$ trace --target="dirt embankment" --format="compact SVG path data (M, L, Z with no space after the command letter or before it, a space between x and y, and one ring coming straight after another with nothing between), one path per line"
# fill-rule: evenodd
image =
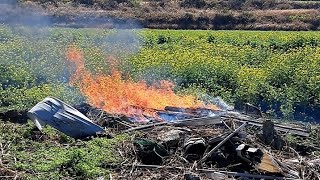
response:
M311 2L305 3L293 1L281 1L265 0L262 4L252 0L244 0L242 4L231 1L198 1L188 0L168 1L164 0L154 1L135 1L131 0L115 1L111 3L99 1L95 2L70 0L70 2L65 3L61 3L53 1L46 2L42 1L34 2L29 1L20 3L1 4L0 9L0 23L13 24L51 25L62 27L91 27L114 28L146 28L169 29L232 29L255 30L320 30L320 2Z

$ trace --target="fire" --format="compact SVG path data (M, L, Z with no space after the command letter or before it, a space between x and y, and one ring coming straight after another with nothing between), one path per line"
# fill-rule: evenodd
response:
M85 68L83 55L81 51L74 46L69 46L66 53L69 64L69 69L74 71L71 77L71 85L79 87L81 92L87 99L90 104L95 107L100 108L109 113L116 114L122 114L131 117L141 118L145 116L157 117L155 111L158 110L163 110L167 106L171 106L185 108L192 108L203 107L216 109L215 105L205 105L205 103L190 95L182 96L175 94L173 90L174 84L171 82L163 80L157 85L148 86L145 81L135 82L130 79L123 79L121 72L116 69L116 64L114 59L110 58L108 60L112 67L111 75L95 75L91 73Z

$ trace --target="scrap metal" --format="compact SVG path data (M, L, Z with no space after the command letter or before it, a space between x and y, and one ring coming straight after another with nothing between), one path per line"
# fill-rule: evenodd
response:
M103 128L95 124L88 118L77 110L71 106L56 98L51 97L47 97L42 101L35 105L27 114L27 115L35 124L40 131L42 130L44 126L49 125L71 137L79 139L84 138L95 135L99 133L105 132Z

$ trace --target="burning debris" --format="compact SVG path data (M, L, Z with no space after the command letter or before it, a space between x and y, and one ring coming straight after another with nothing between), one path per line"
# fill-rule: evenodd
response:
M294 168L283 160L287 158L296 158L293 156L286 156L286 149L277 150L271 145L260 139L260 135L261 127L247 123L242 123L236 120L229 118L214 124L208 125L188 125L182 127L172 123L168 123L157 126L148 126L148 128L132 128L134 131L143 130L142 135L140 132L135 139L133 148L129 148L122 152L125 161L120 165L110 164L106 165L119 173L113 174L118 178L127 178L132 176L135 178L142 179L148 177L152 178L169 176L171 179L170 173L183 173L178 179L186 178L192 171L192 176L202 179L218 179L218 177L225 179L235 177L239 177L253 179L301 179L301 169ZM167 171L167 173L157 172L160 170ZM260 123L265 124L269 123L269 120ZM285 135L278 132L279 137ZM199 117L196 121L202 121ZM259 128L259 130L254 129Z
M173 88L174 84L168 81L162 81L157 84L149 86L144 81L136 82L130 79L126 80L122 78L122 73L117 68L117 61L112 58L107 59L111 67L111 75L107 75L93 74L85 68L83 54L76 47L70 46L67 50L66 54L69 64L70 70L73 71L71 79L71 85L75 85L79 87L81 92L87 99L90 105L101 109L112 114L121 114L131 118L132 121L143 122L147 122L151 119L159 121L171 119L172 120L181 118L174 115L176 108L169 113L168 111L164 113L162 112L167 110L164 108L179 107L178 111L182 110L186 112L182 113L178 113L178 115L187 118L191 116L189 111L200 110L200 114L204 109L204 113L213 113L213 110L219 110L219 108L212 104L207 104L190 95L180 96L174 93Z
M71 82L79 87L81 91L87 98L89 103L74 108L55 98L47 98L40 102L29 111L28 115L40 130L47 124L72 137L81 139L101 133L105 133L103 127L114 133L133 133L132 141L124 143L120 151L124 162L120 164L106 164L102 165L113 170L115 178L119 179L128 178L144 179L148 178L195 179L223 179L239 177L243 179L298 179L308 177L315 178L320 177L319 172L318 159L313 159L306 164L306 160L310 160L309 156L303 157L286 143L284 136L290 134L304 138L310 136L310 129L301 126L285 125L263 118L261 112L256 109L258 116L249 116L237 112L219 98L215 98L214 102L208 103L198 100L192 96L180 96L175 94L171 83L164 81L157 85L147 86L146 82L137 82L122 79L122 74L116 70L116 63L112 63L112 74L107 76L91 74L85 67L82 54L74 47L70 47L67 52L67 57L69 61L70 70L75 70ZM306 170L304 165L311 169Z
M138 123L125 116L116 116L86 104L76 107L96 123L106 127L114 133L133 133L133 138L131 142L124 142L120 153L124 160L123 164L104 164L105 167L113 169L115 178L135 178L139 179L152 178L174 178L173 174L178 174L177 179L223 179L239 177L247 179L299 179L307 173L312 177L317 177L318 159L313 159L305 165L311 169L303 169L305 161L301 158L307 159L311 157L303 157L297 152L285 144L284 136L289 133L296 136L305 137L310 136L310 130L306 128L279 124L263 118L256 119L233 111L220 111L214 110L215 116L202 116L203 108L195 109L171 107L165 107L162 113L174 111L177 118L184 113L190 114L192 118L158 122ZM44 124L48 124L68 135L75 138L83 138L94 135L99 132L104 132L103 128L95 124L78 111L55 98L47 98L39 103L28 112L28 116L33 120L40 130Z

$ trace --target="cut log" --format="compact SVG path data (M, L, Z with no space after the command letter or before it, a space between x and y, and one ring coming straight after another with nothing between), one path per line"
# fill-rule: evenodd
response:
M277 132L274 127L274 123L270 120L265 120L267 121L264 121L262 130L263 132L262 136L261 138L266 145L269 145L273 147L278 150L282 149L283 145L284 145L284 141L281 137Z

